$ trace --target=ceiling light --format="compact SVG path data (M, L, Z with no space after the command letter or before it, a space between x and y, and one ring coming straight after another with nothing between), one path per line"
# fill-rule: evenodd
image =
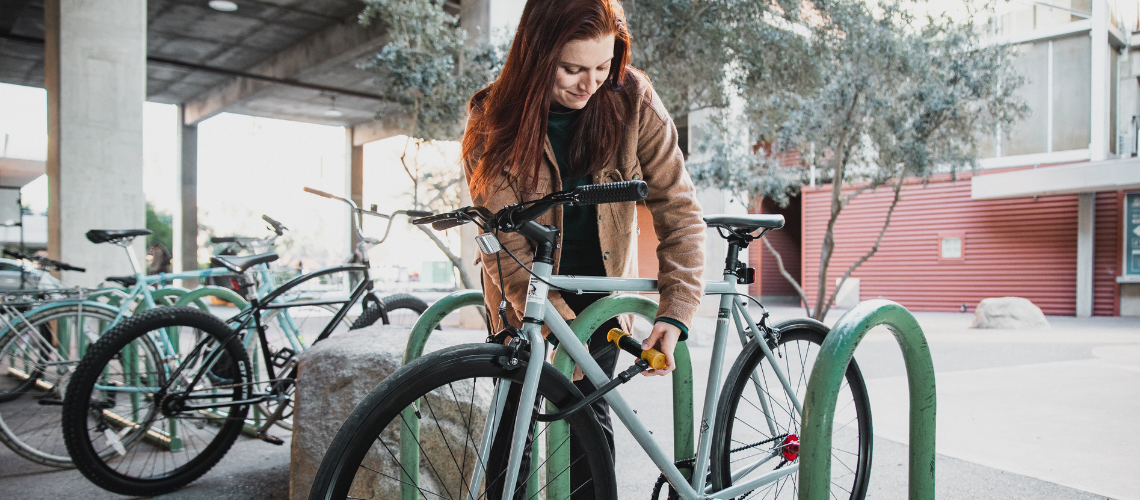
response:
M335 105L336 95L329 95L331 102L331 107L323 112L324 116L334 118L343 116L343 113L341 111L337 110Z
M211 0L207 3L209 7L215 10L223 12L233 12L238 10L238 6L235 2L228 0Z

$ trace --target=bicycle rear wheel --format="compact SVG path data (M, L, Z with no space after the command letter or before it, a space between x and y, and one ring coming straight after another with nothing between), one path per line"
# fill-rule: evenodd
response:
M714 427L711 457L711 480L715 491L777 470L797 462L802 416L783 387L756 340L752 340L738 358L722 390ZM870 469L872 446L871 412L865 384L856 362L852 360L845 374L845 379L838 396L833 434L831 498L860 500L865 497ZM772 351L780 368L784 372L797 399L802 402L819 349L829 329L820 322L808 319L795 319L778 324L773 328L780 333L778 343ZM798 497L798 474L792 473L738 497L742 499L794 499Z
M371 303L353 323L349 329L358 329L373 325L378 321L382 321L382 323L411 328L427 308L428 304L421 299L409 294L400 293L387 296L381 299L382 307Z
M64 399L64 391L76 366L89 345L95 341L115 318L115 313L97 306L73 303L47 307L28 316L8 318L14 328L5 329L0 338L0 404L0 441L22 457L40 464L56 467L72 467L72 462L65 446L60 428L60 408Z
M96 486L124 495L155 495L170 492L192 482L213 467L228 451L242 429L251 397L249 360L236 335L220 319L194 308L164 307L142 312L111 329L89 349L71 380L62 413L64 440L77 468ZM199 331L203 338L194 348L171 354L170 350ZM176 373L176 363L182 363L194 369Z
M484 498L487 485L503 481L501 477L484 478L473 485L474 474L485 470L488 457L480 454L480 445L497 384L521 384L525 373L525 361L509 369L502 367L500 359L509 359L512 348L493 344L466 344L431 353L402 368L379 384L356 408L343 425L326 453L309 495L310 500L357 498L400 498L403 491L419 498L466 498L472 490L475 498ZM572 498L616 499L616 484L608 443L591 411L573 413L567 420L571 430L569 439L576 439L586 454L578 459L588 462L593 477L573 479L581 485ZM583 397L568 380L547 364L543 369L538 394L559 407L564 408ZM537 476L540 490L546 488L553 479L568 476L569 470L554 471L553 475L541 468ZM539 430L534 439L544 441L544 431ZM531 457L538 463L545 462L541 457ZM514 498L526 498L525 491ZM418 436L409 430L418 427ZM417 456L415 463L406 458Z

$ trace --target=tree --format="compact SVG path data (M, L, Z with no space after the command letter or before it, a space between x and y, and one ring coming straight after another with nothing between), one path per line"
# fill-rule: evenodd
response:
M467 111L467 101L476 91L492 82L501 69L505 53L502 47L488 42L469 44L467 32L459 26L459 18L446 12L443 3L430 0L365 0L366 7L359 17L361 24L385 22L389 42L360 67L374 71L377 82L393 100L377 112L377 117L394 116L397 124L408 137L401 159L402 166L413 183L413 208L439 212L458 208L463 172L458 168L432 170L423 160L440 149L434 142L460 138ZM445 241L425 226L418 226L440 249L459 271L464 288L474 288L474 283L459 257Z
M841 287L854 270L877 252L899 200L904 180L977 167L979 139L999 125L1007 131L1027 110L1014 93L1023 80L1011 67L1011 47L982 44L973 21L959 23L945 16L918 19L906 10L914 3L887 0L872 6L858 0L805 3L793 32L803 40L794 56L811 64L797 66L793 85L779 85L767 72L772 63L762 60L764 39L752 53L742 51L731 79L744 101L742 114L721 113L714 121L705 149L708 158L690 166L696 183L729 190L742 202L753 207L766 196L785 206L808 180L809 165L819 165L822 183L831 183L831 208L819 262L819 275L814 305L782 267L785 277L794 283L810 316L823 320ZM845 271L833 293L827 296L828 267L835 246L834 228L841 211L859 194L882 187L892 189L894 196L875 244ZM801 165L781 165L781 160L794 151L803 157ZM796 47L785 40L781 47Z

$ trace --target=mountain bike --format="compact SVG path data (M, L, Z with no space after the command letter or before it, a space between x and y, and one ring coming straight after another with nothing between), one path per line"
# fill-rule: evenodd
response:
M610 380L582 343L602 321L616 314L638 312L652 321L655 311L607 310L604 302L621 303L622 296L603 298L578 316L592 321L579 338L547 300L549 290L573 293L656 292L657 280L552 275L553 254L559 233L556 227L537 224L534 219L557 205L629 202L643 199L649 190L641 180L587 186L493 212L481 207L470 207L413 221L432 224L437 231L473 221L483 230L477 241L485 259L505 253L496 234L518 232L533 243L534 255L530 278L522 325L511 326L481 344L462 345L430 353L403 367L376 386L346 420L326 453L308 498L314 500L354 498L484 498L493 484L508 485L502 497L616 498L615 471L611 451L588 404L602 397L661 471L671 498L794 498L803 398L815 357L829 329L815 320L799 319L768 325L766 311L755 321L736 286L750 282L755 273L739 261L739 252L766 231L783 227L783 217L770 215L708 216L704 220L729 242L722 280L706 282L705 293L721 296L695 456L668 457L618 391L613 390L649 367L648 355L625 335L611 330L612 347L632 353L639 360ZM863 499L866 491L872 449L871 416L865 384L854 360L847 368L835 419L833 461L832 494L837 498ZM563 372L546 362L547 350L540 333L544 324L558 340L558 352L567 354L598 390L582 395ZM508 466L500 477L485 477L494 437L504 419L514 419ZM730 317L744 347L722 383L726 345L730 334ZM521 470L524 452L545 435L546 459L531 456L531 470ZM586 477L570 478L571 460L590 473ZM507 394L518 394L518 407L506 407ZM582 456L570 457L567 448L575 442ZM541 414L535 401L547 402Z
M386 240L393 218L407 214L420 217L431 213L401 210L389 215L362 209L349 200L308 188L308 192L347 203L352 211L353 227L360 239L355 251L361 263L335 266L299 276L264 294L256 293L255 283L245 272L253 266L276 259L275 253L241 257L219 256L213 259L242 278L238 286L249 294L249 307L225 321L191 307L169 307L149 310L128 318L92 345L69 383L62 414L64 440L77 468L96 485L113 492L129 495L153 495L172 491L194 481L218 462L246 427L251 406L264 405L267 415L252 432L261 440L280 445L284 441L268 433L272 426L290 417L298 356L308 344L274 344L267 325L299 308L336 306L336 311L318 333L308 336L315 344L338 331L349 309L362 302L366 312L373 309L386 324L399 316L398 309L409 308L418 316L428 305L409 295L393 300L376 298L369 274L368 250ZM277 300L293 291L347 280L359 276L348 297L283 301ZM381 240L362 235L359 220L366 215L388 219L389 224ZM261 369L255 368L248 354L252 350L265 361Z

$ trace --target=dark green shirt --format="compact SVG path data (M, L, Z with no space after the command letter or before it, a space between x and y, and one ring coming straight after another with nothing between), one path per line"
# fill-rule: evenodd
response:
M565 275L594 276L606 276L600 245L597 209L595 205L577 206L564 205L563 210L562 245L559 273ZM560 107L561 111L551 111L548 115L547 134L556 160L563 191L591 184L589 173L578 177L572 175L569 160L569 153L574 122L580 114L582 110L568 110ZM682 331L680 340L687 340L688 328L682 323L672 318L660 317L656 321L662 321L678 327Z
M587 276L605 276L605 270L601 255L599 236L597 208L593 205L584 206L563 206L562 246L559 273ZM563 190L570 190L592 183L589 174L573 177L569 163L569 152L573 125L582 110L569 110L564 112L550 112L548 116L547 134L557 163Z

